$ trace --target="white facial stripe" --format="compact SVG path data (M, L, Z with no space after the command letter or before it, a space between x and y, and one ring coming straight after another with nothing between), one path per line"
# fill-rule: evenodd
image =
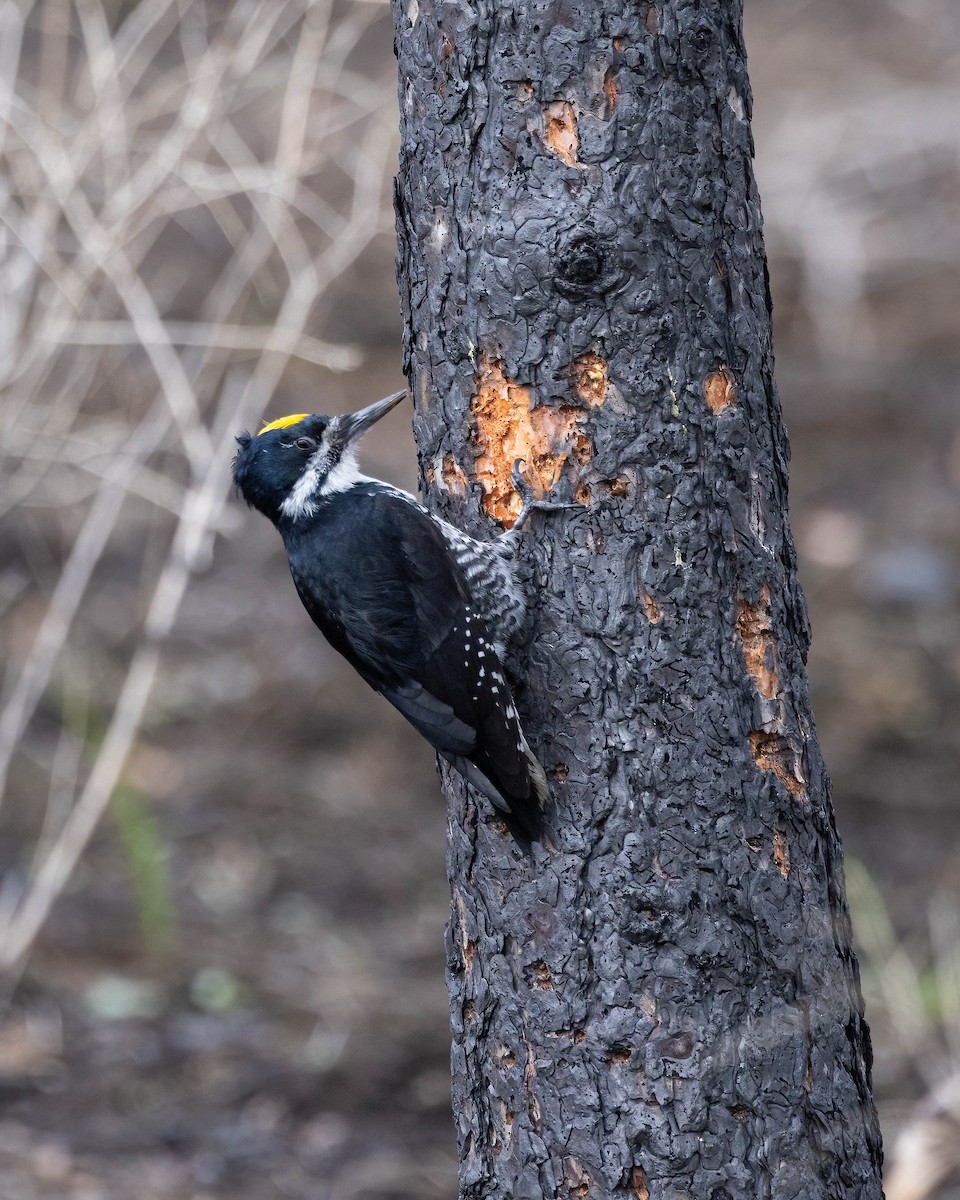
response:
M347 447L342 454L339 461L335 464L323 480L319 490L320 495L328 495L346 490L360 482L368 481L370 479L360 473L357 466L357 456L355 447Z
M362 475L357 468L356 447L346 447L337 463L330 467L330 448L322 444L307 462L303 472L280 507L283 514L294 521L304 517L310 517L316 512L318 498L344 491L358 483L369 481L369 477Z
M297 520L304 516L312 516L316 509L315 495L318 489L319 481L325 470L328 457L328 450L322 444L308 461L303 472L281 505L281 513L293 520Z

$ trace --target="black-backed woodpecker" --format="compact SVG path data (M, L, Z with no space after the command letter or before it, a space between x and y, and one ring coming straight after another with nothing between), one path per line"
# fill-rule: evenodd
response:
M517 463L513 477L524 498L524 511L513 530L491 543L480 542L427 512L409 493L358 473L356 452L360 436L407 395L403 391L347 415L294 414L269 423L255 436L242 432L233 464L234 479L244 499L273 522L284 542L294 583L309 615L334 648L346 657L368 684L390 701L464 778L492 802L521 846L538 838L548 793L545 775L523 733L504 668L505 647L524 619L524 602L513 571L517 532L529 510L556 506L533 500Z

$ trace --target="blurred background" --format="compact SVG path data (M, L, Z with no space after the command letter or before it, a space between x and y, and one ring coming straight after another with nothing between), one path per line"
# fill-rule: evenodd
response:
M397 152L391 22L380 0L4 0L0 5L0 610L6 647L0 720L0 1200L213 1200L447 1198L456 1194L442 939L448 904L442 805L430 750L332 655L299 608L276 533L233 500L227 475L234 431L288 411L353 409L402 385L389 187ZM820 736L832 772L876 1053L875 1084L890 1153L902 1133L889 1200L960 1197L950 1172L960 1141L960 11L955 0L746 0L759 178L768 229L780 385L793 444L792 517L814 630L810 672ZM412 488L416 458L406 419L370 435L366 468Z

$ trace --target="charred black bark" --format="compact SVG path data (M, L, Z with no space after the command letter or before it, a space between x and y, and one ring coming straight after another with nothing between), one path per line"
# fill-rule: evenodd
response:
M453 907L448 950L462 1197L525 1200L568 1196L716 1200L879 1198L880 1139L870 1093L869 1048L843 890L840 852L803 672L808 630L786 515L787 445L775 386L760 210L751 167L750 98L737 0L621 4L620 0L394 0L402 119L401 168L396 191L407 360L426 498L444 516L490 537L518 511L508 471L519 454L544 489L559 471L582 506L574 512L537 518L525 544L532 604L531 637L516 666L524 725L552 780L551 841L527 861L477 799L449 775Z

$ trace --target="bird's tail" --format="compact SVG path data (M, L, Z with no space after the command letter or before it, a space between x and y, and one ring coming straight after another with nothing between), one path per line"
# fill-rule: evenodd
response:
M525 769L521 772L513 772L509 788L501 779L494 783L490 777L493 772L486 772L474 762L464 758L455 759L454 764L467 781L487 798L495 807L514 838L525 852L529 853L531 844L542 837L544 813L549 797L547 779L543 768L523 737L519 748Z

